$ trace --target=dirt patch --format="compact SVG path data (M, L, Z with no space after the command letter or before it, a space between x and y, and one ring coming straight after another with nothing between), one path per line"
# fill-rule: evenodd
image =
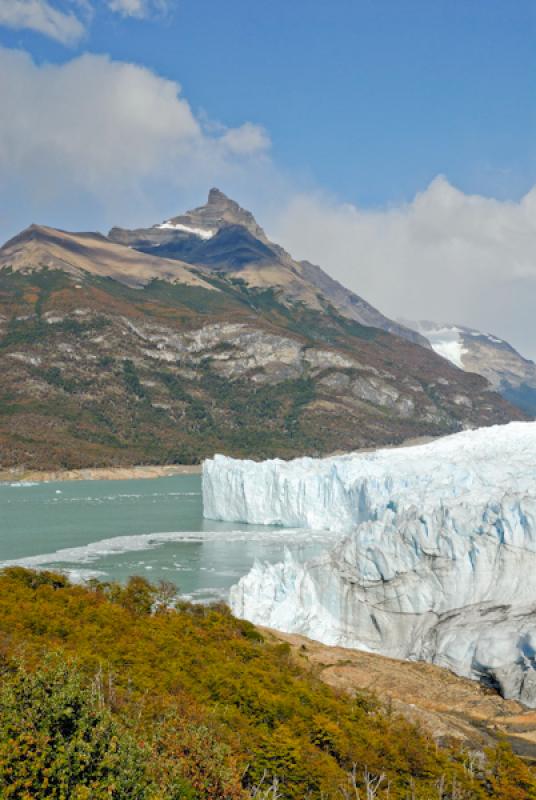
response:
M283 633L269 629L262 629L268 636L290 644L293 657L301 664L308 664L311 670L324 682L337 689L348 692L369 691L377 695L386 708L401 714L426 728L437 741L442 742L454 739L464 742L471 747L482 747L488 745L499 735L507 736L517 754L531 761L536 761L536 710L527 709L516 701L504 699L494 692L473 681L458 677L446 669L421 662L404 662L360 651L327 646L298 635Z

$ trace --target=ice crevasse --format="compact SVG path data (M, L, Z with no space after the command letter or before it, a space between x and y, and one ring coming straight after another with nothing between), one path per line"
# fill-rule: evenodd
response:
M536 708L536 421L467 431L423 445L320 459L271 460L260 463L217 456L203 466L204 515L214 519L332 530L333 547L303 564L288 552L282 564L259 563L231 589L230 602L236 615L288 632L299 633L328 644L359 648L401 659L421 659L447 667L459 674L496 685L503 694Z

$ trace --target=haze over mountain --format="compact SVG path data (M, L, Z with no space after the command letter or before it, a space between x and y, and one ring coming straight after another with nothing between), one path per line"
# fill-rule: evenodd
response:
M321 453L404 441L408 437L443 434L454 430L523 418L523 414L491 390L485 378L462 371L436 354L421 335L391 320L310 263L295 261L285 250L270 241L252 215L214 188L206 205L142 230L112 229L108 238L96 233L70 233L33 225L0 248L0 459L3 466L66 467L197 461L215 452L260 457Z

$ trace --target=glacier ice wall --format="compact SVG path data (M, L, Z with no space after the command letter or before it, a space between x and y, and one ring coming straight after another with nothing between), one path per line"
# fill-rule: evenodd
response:
M536 423L511 423L507 425L462 432L424 445L351 454L322 459L303 458L286 461L277 459L260 462L234 459L218 455L203 464L203 507L206 518L261 524L279 524L291 527L325 528L337 532L378 517L388 508L398 508L434 506L471 492L487 497L503 485L515 485L519 492L533 485L536 478Z
M499 687L505 697L515 697L536 708L536 423L514 423L504 426L465 432L420 446L315 460L252 462L217 457L204 465L203 479L205 515L221 519L330 529L345 535L335 536L332 549L303 564L288 553L282 564L258 564L231 589L230 603L236 615L289 632L298 632L326 643L361 648L398 658L426 660Z

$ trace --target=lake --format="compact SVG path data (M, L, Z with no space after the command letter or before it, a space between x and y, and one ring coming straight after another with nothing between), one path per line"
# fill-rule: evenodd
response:
M33 568L57 569L66 572L73 581L80 581L92 577L125 581L130 575L142 575L153 581L164 579L174 582L185 597L200 602L226 598L229 587L248 571L256 559L272 562L282 560L286 546L302 559L314 556L334 537L326 532L213 522L202 517L201 475L179 475L154 479L72 481L31 484L25 483L0 484L0 567L16 564Z

